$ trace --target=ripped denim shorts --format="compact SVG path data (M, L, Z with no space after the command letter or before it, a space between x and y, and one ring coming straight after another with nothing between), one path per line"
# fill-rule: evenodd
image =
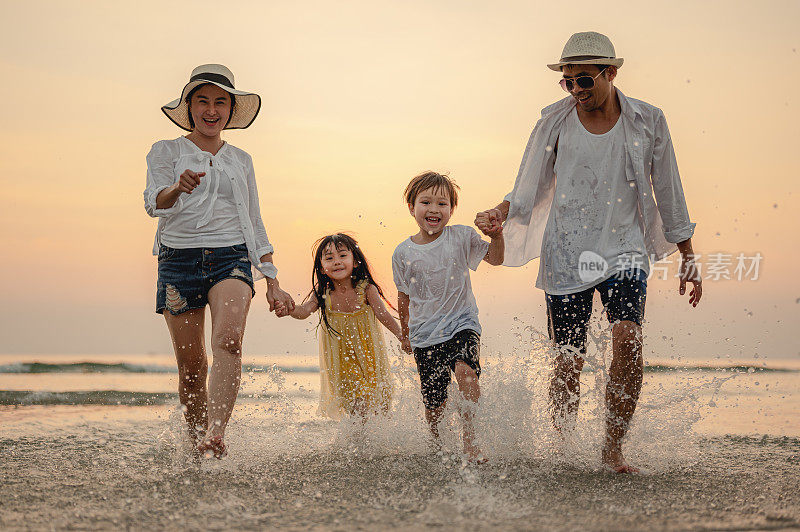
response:
M248 284L251 290L251 297L255 294L251 266L246 245L239 244L231 246L216 248L198 248L178 249L160 245L158 257L158 273L156 303L156 312L162 315L166 308L174 316L189 310L206 307L208 300L208 293L214 285L226 279L237 279Z

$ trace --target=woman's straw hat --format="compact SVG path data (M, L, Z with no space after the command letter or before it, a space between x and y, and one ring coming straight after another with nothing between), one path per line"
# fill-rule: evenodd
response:
M179 98L165 105L161 109L170 120L183 129L188 131L192 130L189 119L189 111L186 96L191 90L200 85L210 83L236 96L236 103L230 120L224 129L244 129L251 125L260 110L261 100L257 94L234 89L234 76L228 68L219 64L206 64L197 67L191 73L189 82L185 85Z
M565 45L559 62L547 65L551 70L560 71L564 65L589 64L612 65L619 68L625 60L616 57L614 46L608 37L596 32L580 32L572 35Z

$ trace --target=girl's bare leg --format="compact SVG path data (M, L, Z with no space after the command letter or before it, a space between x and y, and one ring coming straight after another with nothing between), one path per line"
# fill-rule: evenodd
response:
M178 367L179 379L178 391L181 404L184 408L184 415L190 430L190 436L195 444L203 434L207 425L207 399L206 380L208 368L204 344L204 322L205 308L189 310L178 315L173 315L166 309L164 313L165 320L171 335Z
M225 428L231 415L238 394L241 378L241 369L242 343L247 315L251 300L251 288L245 283L236 279L226 279L213 286L209 292L209 302L212 320L212 336L211 340L213 359L208 381L208 428L206 440L224 436Z

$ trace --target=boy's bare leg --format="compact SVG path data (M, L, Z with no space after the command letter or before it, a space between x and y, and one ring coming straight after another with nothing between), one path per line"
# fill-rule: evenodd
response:
M438 443L440 435L439 432L439 425L441 421L444 410L446 406L446 401L441 405L434 409L425 408L425 418L429 425L430 430L434 440Z
M551 414L554 427L560 433L575 426L580 399L580 374L585 361L578 353L576 349L570 346L556 346L558 352L554 361L549 393L552 412Z
M482 463L487 460L483 457L480 449L475 443L475 431L473 421L475 408L480 397L480 388L478 382L478 377L475 370L462 361L456 361L455 372L457 384L465 402L461 409L464 452L470 461Z
M203 437L207 424L207 393L206 382L208 366L204 345L204 326L205 308L189 310L178 315L172 315L168 310L164 311L165 320L171 335L177 363L179 376L178 390L180 403L184 408L184 414L189 430L189 436L195 446L199 439Z
M622 440L628 429L630 421L634 413L641 389L643 377L642 338L641 326L627 320L616 323L612 328L613 357L606 391L607 425L606 441L602 454L603 463L618 473L630 473L639 472L636 468L628 464L622 453Z
M251 300L251 290L248 284L236 279L226 279L213 286L209 292L209 302L212 318L212 342L213 360L209 378L208 432L205 439L223 437L227 423L230 417L237 397L241 379L242 343L247 315Z

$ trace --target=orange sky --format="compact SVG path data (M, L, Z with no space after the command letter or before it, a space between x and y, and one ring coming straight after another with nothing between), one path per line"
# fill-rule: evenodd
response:
M60 2L8 3L4 6L2 112L6 126L0 133L0 184L2 188L0 286L0 353L169 353L170 346L163 320L154 313L155 260L150 254L155 223L143 211L144 157L153 141L181 134L158 109L177 96L194 65L219 61L234 70L238 87L260 93L264 102L260 116L249 130L226 133L225 138L254 156L264 221L275 248L282 286L298 295L309 290L310 246L318 236L337 230L354 231L388 292L393 293L389 257L396 244L416 230L400 196L409 178L426 168L450 172L463 189L453 222L470 224L476 211L495 205L511 187L525 143L541 107L564 96L545 63L556 60L567 37L575 31L595 30L608 34L625 62L615 83L627 94L663 108L671 128L691 216L699 224L694 240L697 252L763 253L761 277L757 282L707 282L705 299L695 311L675 295L676 282L652 282L647 305L647 349L652 357L800 357L793 330L800 322L797 229L800 225L796 159L800 35L795 26L800 13L798 2L620 2L537 5L533 2L237 2L235 7L217 2L134 3ZM489 349L504 350L515 317L544 331L543 294L533 288L537 262L522 269L481 267L473 279ZM316 352L312 322L281 322L264 312L263 281L248 324L245 346L252 353Z

